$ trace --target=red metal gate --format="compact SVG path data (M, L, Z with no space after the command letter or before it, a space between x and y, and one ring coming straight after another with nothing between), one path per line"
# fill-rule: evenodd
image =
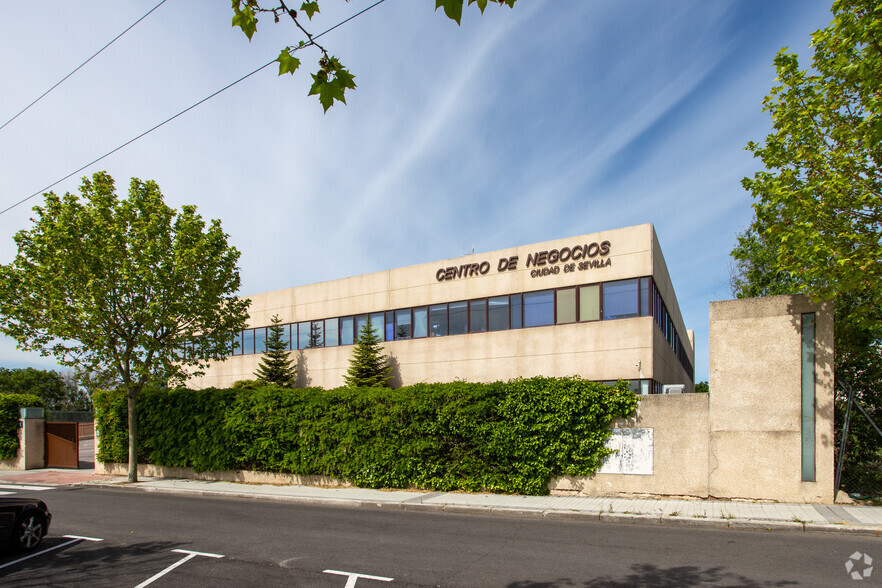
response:
M78 423L68 423L46 422L46 439L45 447L46 455L46 467L71 468L78 468L79 453L78 448Z

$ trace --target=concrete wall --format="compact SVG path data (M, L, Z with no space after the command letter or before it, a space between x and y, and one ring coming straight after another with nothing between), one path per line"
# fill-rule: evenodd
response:
M608 474L598 473L591 477L565 477L552 481L549 487L553 494L569 494L576 493L591 496L669 495L707 497L708 421L708 394L680 394L675 395L655 395L641 397L636 417L615 423L616 428L650 428L653 436L652 474Z
M833 318L832 303L816 304L803 296L779 296L773 297L710 303L710 419L709 492L712 496L763 498L802 502L832 502L834 446L833 417ZM800 315L809 312L816 312L816 419L816 482L801 482L801 338Z
M43 418L36 419L23 419L19 421L22 425L18 430L19 449L16 457L8 460L0 460L0 470L24 470L42 468L45 464L45 422Z
M652 494L773 500L785 502L832 503L834 464L833 397L833 316L831 303L816 304L803 296L782 296L710 303L710 394L641 397L637 417L617 424L619 428L646 428L652 430L652 475L598 473L590 478L560 478L549 486L553 494L579 493L587 495L635 495ZM816 312L815 381L815 448L816 482L802 482L801 314Z

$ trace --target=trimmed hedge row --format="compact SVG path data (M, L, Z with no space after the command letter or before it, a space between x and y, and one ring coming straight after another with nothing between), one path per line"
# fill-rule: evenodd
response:
M18 424L20 417L20 408L27 407L40 407L45 408L45 404L41 398L32 394L22 394L0 393L0 460L12 459L16 457L19 448L18 431Z
M613 388L576 378L532 378L486 384L461 382L416 385L397 389L287 389L277 388L144 391L138 398L139 462L167 466L192 467L198 470L250 470L331 476L347 480L361 487L417 487L443 491L458 490L545 494L551 477L565 474L591 475L609 452L604 446L613 420L633 414L638 400L622 381ZM101 442L99 461L127 462L126 398L123 392L100 392L93 399Z

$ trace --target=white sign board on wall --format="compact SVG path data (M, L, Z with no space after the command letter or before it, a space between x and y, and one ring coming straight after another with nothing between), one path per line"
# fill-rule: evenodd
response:
M628 474L653 475L653 428L617 428L612 430L612 434L606 443L606 447L616 452L607 457L602 467L598 469L597 473L610 474Z

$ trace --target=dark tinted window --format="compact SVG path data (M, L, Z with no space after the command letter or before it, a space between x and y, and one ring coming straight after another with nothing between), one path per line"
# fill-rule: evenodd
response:
M546 290L546 291L523 293L524 317L524 327L529 327L550 325L554 323L554 290Z
M494 331L507 330L509 327L509 296L500 296L498 297L492 297L488 299L488 323L489 331Z
M469 302L469 332L483 332L487 330L486 317L486 299L481 299L479 300L473 300Z
M429 336L445 336L448 334L447 323L447 304L440 304L438 305L433 305L429 307Z
M603 307L603 319L629 318L639 316L638 299L638 279L630 279L611 282L607 282L602 285Z
M450 335L465 334L467 331L467 321L468 317L467 312L467 301L448 303L448 319L449 323L448 332Z

